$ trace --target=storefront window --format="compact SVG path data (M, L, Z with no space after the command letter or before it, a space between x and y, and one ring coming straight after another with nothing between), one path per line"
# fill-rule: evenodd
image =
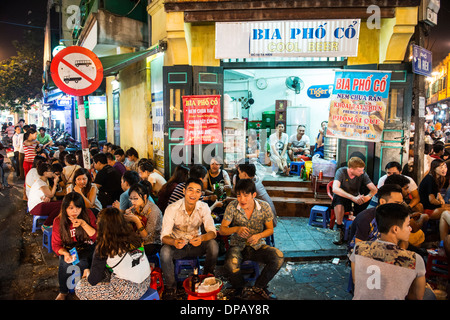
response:
M170 121L182 121L183 106L182 105L182 96L186 94L184 89L170 89Z
M404 99L405 89L391 89L389 96L389 104L387 109L386 118L386 123L395 123L399 121L401 122L404 103Z

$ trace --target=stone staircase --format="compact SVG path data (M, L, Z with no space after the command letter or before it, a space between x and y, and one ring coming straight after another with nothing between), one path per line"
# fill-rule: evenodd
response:
M264 179L263 183L275 206L278 216L301 217L309 217L311 208L315 205L322 205L327 206L331 205L331 200L327 195L323 193L324 189L318 198L315 198L313 186L311 181L303 181L296 177L278 177L273 179L268 178Z

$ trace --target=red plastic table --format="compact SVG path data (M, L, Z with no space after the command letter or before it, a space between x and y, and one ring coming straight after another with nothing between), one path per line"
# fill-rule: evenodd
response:
M183 281L183 286L185 290L188 295L188 299L186 300L217 300L217 295L223 287L223 283L221 284L219 288L213 291L204 293L200 293L192 292L190 288L190 284L191 276L190 276ZM206 275L199 275L201 281L202 281L209 276Z

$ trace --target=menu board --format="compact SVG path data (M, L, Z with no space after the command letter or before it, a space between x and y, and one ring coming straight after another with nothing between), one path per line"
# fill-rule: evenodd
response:
M385 121L386 110L388 103L391 72L367 71L356 71L344 70L342 71L336 71L333 92L331 99L328 125L326 135L330 137L363 141L375 142L379 142L381 139Z
M220 95L197 95L193 96L182 96L184 119L184 141L185 145L192 145L218 143L222 143L221 107Z

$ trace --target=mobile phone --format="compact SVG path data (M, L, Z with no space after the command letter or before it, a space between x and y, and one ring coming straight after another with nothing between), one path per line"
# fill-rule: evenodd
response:
M73 248L69 251L70 254L73 258L72 265L75 265L79 263L79 259L77 251L75 247Z

